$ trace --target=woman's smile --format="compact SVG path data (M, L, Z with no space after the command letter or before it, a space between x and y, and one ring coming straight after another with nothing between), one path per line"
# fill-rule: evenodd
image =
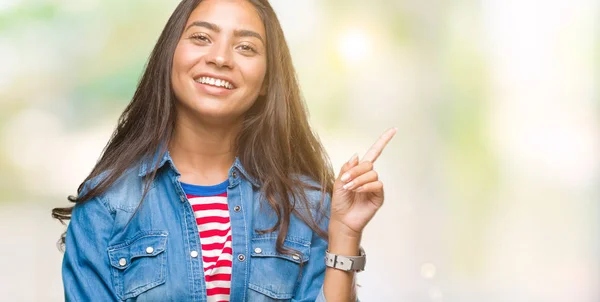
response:
M223 96L230 95L236 88L232 81L229 80L222 77L202 75L194 79L199 90L204 93L214 96Z

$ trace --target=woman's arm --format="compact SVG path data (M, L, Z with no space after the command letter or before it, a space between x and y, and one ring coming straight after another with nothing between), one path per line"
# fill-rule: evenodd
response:
M343 253L342 248L346 247L346 243L351 243L350 241L346 242L337 242L342 237L338 237L329 235L329 241L322 238L315 232L313 234L310 251L310 260L303 264L302 275L292 302L320 302L341 301L339 297L345 297L349 292L351 297L344 300L358 301L354 289L354 273L341 271L333 268L326 267L325 262L325 252L328 250L333 253L351 256L351 254ZM319 221L319 227L330 232L336 232L335 226L329 226L329 215L320 218L321 213L315 213L316 220ZM331 204L331 196L327 194L324 201L324 210L329 213ZM327 299L325 297L325 289L326 285L332 287L327 292L333 296ZM358 244L355 249L358 253ZM331 238L335 241L332 245Z
M114 301L118 300L111 283L110 269L107 251L109 237L113 226L113 217L103 202L98 198L94 198L74 207L66 235L65 252L63 260L62 273L65 297L65 301Z
M331 213L328 230L329 238L329 251L333 254L345 256L359 256L359 248L363 230L368 223L382 205L384 200L383 184L378 178L378 174L373 168L373 164L382 152L384 148L398 130L394 129L387 130L370 149L360 161L355 154L348 162L344 164L334 184L331 205ZM355 272L339 270L335 268L327 267L323 287L324 296L328 302L337 301L356 301L355 282Z
M327 302L338 301L357 301L355 282L355 272L351 271L345 271L329 267L326 267L325 277L323 287L323 291ZM334 223L329 225L329 240L328 251L333 254L348 256L359 256L360 240L360 236L356 237L346 236L344 234L343 227Z

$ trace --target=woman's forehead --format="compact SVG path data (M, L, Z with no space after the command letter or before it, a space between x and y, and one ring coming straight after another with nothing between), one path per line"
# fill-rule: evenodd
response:
M262 20L255 7L249 1L241 0L203 0L192 12L186 24L186 28L195 22L207 22L216 25L219 29L224 31L245 30L250 30L258 32L263 38L265 32Z

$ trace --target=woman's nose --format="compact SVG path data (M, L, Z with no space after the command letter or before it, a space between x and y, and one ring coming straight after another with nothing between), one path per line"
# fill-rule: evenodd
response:
M207 62L209 64L213 64L219 68L232 68L233 64L232 63L232 52L230 48L227 43L220 42L222 43L216 43L212 45L211 50L208 55Z

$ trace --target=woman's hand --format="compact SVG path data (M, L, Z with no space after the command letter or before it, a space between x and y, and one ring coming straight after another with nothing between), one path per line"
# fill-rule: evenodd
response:
M373 168L373 164L382 152L384 148L396 133L397 129L393 128L386 131L369 150L359 162L358 155L354 155L349 161L342 166L340 173L334 183L331 206L331 214L329 228L330 240L332 236L346 238L357 238L359 242L361 235L364 228L383 204L384 198L383 183L379 181L377 172Z

